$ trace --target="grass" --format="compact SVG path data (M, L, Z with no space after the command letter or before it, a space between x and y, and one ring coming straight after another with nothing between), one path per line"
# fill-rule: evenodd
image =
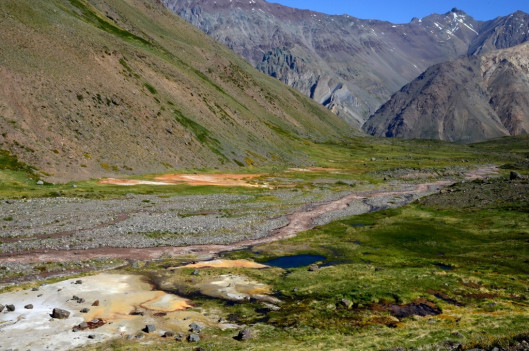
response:
M232 340L234 333L208 330L198 345L210 350L273 350L279 348L298 350L333 349L378 350L401 346L433 350L449 340L463 344L465 348L505 345L527 332L526 322L529 317L529 287L526 276L529 266L529 224L527 203L513 210L496 203L479 205L469 209L453 208L434 204L444 202L427 199L402 208L355 216L313 229L288 240L253 247L251 251L240 251L226 254L226 258L246 258L261 261L284 255L317 254L326 256L328 265L312 273L303 267L285 270L277 268L261 270L235 269L213 269L204 272L194 280L222 274L241 274L272 286L284 303L280 312L267 312L257 303L226 304L219 301L193 298L196 308L219 310L240 324L252 325L255 338L243 343ZM401 305L424 300L429 301L443 310L440 316L396 318L389 312L388 306ZM153 339L149 346L133 342L117 341L93 349L137 350L188 349L188 345ZM449 203L464 192L456 192L432 196ZM190 270L181 270L173 274L173 279L189 280ZM353 305L349 309L341 303L342 299L349 299ZM150 274L159 274L158 267L149 267Z

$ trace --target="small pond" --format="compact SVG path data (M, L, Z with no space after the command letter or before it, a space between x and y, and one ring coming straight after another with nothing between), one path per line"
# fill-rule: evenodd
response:
M307 266L316 262L326 260L325 256L318 255L314 255L302 254L304 255L287 256L279 257L262 263L269 266L284 268L282 269L295 268L300 267Z

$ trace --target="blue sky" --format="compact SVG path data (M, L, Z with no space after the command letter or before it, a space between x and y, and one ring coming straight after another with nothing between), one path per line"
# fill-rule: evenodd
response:
M355 17L366 19L375 19L386 20L395 23L406 23L410 21L412 17L417 17L421 18L433 13L444 13L455 7L464 11L478 20L486 20L493 19L498 16L503 16L513 12L519 10L529 13L529 0L459 0L455 1L439 0L436 1L426 0L311 0L268 0L268 1L282 4L287 6L304 9L309 9L330 14L348 14Z

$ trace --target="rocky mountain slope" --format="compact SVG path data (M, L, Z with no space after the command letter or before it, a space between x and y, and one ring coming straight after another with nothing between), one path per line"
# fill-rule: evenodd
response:
M456 9L442 15L436 14L420 19L415 18L408 24L396 24L373 20L363 20L346 15L332 16L310 11L294 9L262 0L247 1L239 0L161 0L172 10L239 54L262 71L294 87L330 109L353 125L359 126L387 100L392 94L433 64L451 60L467 53L470 44L477 37L485 23L478 21Z
M525 134L529 133L529 42L511 48L494 51L487 54L462 58L458 60L433 66L399 91L370 118L363 127L365 131L374 135L381 136L411 138L428 138L462 142L473 142L501 136Z
M0 148L18 156L23 161L40 169L51 179L79 179L113 174L158 172L173 168L236 167L270 162L299 164L309 162L309 157L298 150L306 140L338 142L350 133L350 128L334 115L294 90L259 72L236 55L169 11L157 0L6 0L0 2L0 113Z

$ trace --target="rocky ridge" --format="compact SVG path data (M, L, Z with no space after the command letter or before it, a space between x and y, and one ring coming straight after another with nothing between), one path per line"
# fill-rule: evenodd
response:
M467 57L433 66L399 91L370 118L363 127L366 132L378 136L413 138L429 138L460 142L474 142L509 135L529 134L529 59L529 44L525 43L511 48L494 51L483 55Z

